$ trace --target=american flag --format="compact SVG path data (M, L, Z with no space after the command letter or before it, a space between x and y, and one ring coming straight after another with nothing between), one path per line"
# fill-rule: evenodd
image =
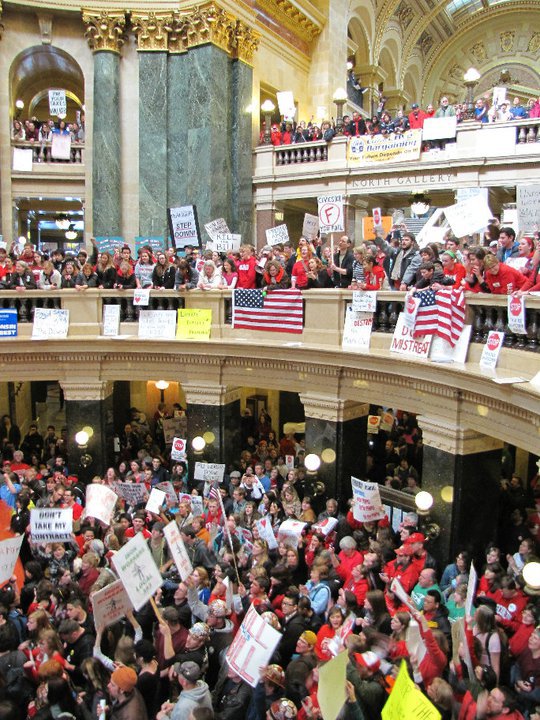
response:
M431 335L436 335L446 340L453 347L459 339L465 323L465 297L462 288L447 288L435 291L431 288L413 293L420 300L413 333L413 337Z
M233 327L255 330L263 330L275 332L302 333L303 329L303 304L301 292L295 289L286 289L274 290L267 293L261 290L251 289L234 289L233 294Z
M221 495L219 490L217 486L213 484L210 488L209 493L209 498L221 501Z

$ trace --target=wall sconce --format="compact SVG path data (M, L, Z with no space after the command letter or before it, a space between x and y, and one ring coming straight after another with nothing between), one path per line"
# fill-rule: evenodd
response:
M203 436L197 436L192 439L191 444L195 454L201 454L206 446L206 442Z
M304 464L306 468L309 472L314 473L318 470L321 464L321 459L317 454L311 453L306 455L304 460Z
M160 380L156 382L155 381L155 386L160 392L160 401L162 404L165 400L165 392L168 388L170 384L166 381L164 380Z
M268 145L271 144L271 116L275 109L274 103L270 99L266 99L261 106L261 109L265 115L265 123L264 140L264 144Z

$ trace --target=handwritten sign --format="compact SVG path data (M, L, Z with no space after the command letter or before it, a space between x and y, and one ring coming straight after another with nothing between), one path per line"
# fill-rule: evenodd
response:
M292 91L280 91L276 93L276 95L280 114L287 120L291 120L294 118L296 111L294 100L294 96Z
M194 470L194 479L210 483L218 482L219 483L223 482L223 480L225 469L225 464L196 462Z
M150 289L146 288L140 288L134 291L133 300L133 304L136 306L148 306L150 301Z
M120 305L104 304L103 307L103 325L102 332L103 336L110 336L114 337L119 334L120 316L120 312L121 308Z
M21 545L24 538L24 534L12 538L8 538L0 541L0 586L10 579L13 574L15 564L19 555Z
M268 665L274 651L281 639L282 635L264 620L251 605L226 654L226 662L233 671L252 687L256 686L260 681L259 668Z
M230 231L228 227L227 223L224 218L219 218L203 225L206 231L212 242L216 242L218 235L225 234L230 234Z
M444 209L444 214L449 223L453 233L457 237L463 237L480 231L488 225L492 215L490 208L484 198L475 197L445 208Z
M206 340L210 339L212 320L212 309L178 309L178 321L176 335L177 339L194 340Z
M110 488L105 485L93 483L87 486L86 491L86 495L85 516L95 518L106 525L110 525L111 520L118 498L117 494Z
M296 520L288 519L281 523L279 527L278 534L278 539L288 539L292 540L294 545L297 546L301 535L307 523Z
M91 595L93 613L95 625L97 629L102 629L111 625L121 619L132 609L132 605L128 595L121 581L122 580L118 580Z
M182 249L189 245L200 246L198 223L196 209L195 205L190 205L168 209L169 226L175 248Z
M165 500L168 505L176 505L178 502L178 498L174 489L173 484L169 481L165 481L157 484L155 487L165 493Z
M419 359L425 359L428 357L432 339L431 335L423 337L414 338L412 329L407 327L404 322L404 313L400 313L391 342L390 351L400 354Z
M141 310L139 316L139 324L138 337L146 339L167 339L171 340L175 338L176 330L176 311L172 310Z
M175 437L185 437L187 433L187 419L185 415L176 417L163 419L163 430L165 442L167 445L172 443Z
M307 238L305 239L312 240L317 237L319 230L319 220L318 215L313 215L305 212L303 224L302 235Z
M71 160L71 136L68 134L53 134L51 142L51 158L59 160Z
M325 195L317 197L318 207L319 228L321 233L341 232L344 231L344 199L342 194L335 194L331 195Z
M517 202L518 224L520 231L530 233L537 231L540 227L540 184L533 184L529 185L517 185Z
M282 244L289 241L288 229L286 224L282 224L273 228L268 228L266 231L266 240L268 245L273 246L278 244Z
M373 522L385 517L386 514L380 498L379 487L377 483L366 482L351 476L351 480L353 495L353 518L359 522Z
M408 674L406 663L402 660L399 672L389 697L384 706L381 714L382 720L403 720L411 718L422 718L422 720L441 720L441 714L431 702L415 685Z
M163 582L162 578L142 533L138 533L114 555L114 567L120 578L135 610L139 610L161 586Z
M213 241L206 246L208 248L220 253L225 253L230 251L237 252L240 247L242 239L241 235L228 232L229 233L219 233Z
M373 323L373 313L367 312L357 312L353 310L351 306L347 306L342 341L342 346L344 349L359 350L365 350L369 349Z
M64 117L67 113L66 91L62 89L52 89L48 91L49 103L49 114L52 116L59 116Z
M267 545L270 550L276 549L278 545L273 529L272 525L270 521L267 517L264 517L259 520L256 523L259 533L260 538L266 541Z
M165 526L163 532L175 564L182 580L185 581L193 572L193 567L180 533L177 523L174 521Z
M36 307L34 313L34 319L32 333L32 339L62 339L67 338L69 326L69 310L40 308Z
M151 491L145 509L149 512L159 515L162 506L164 502L166 497L166 492L155 487Z
M352 298L352 310L359 312L367 312L371 313L376 312L376 305L377 291L353 291Z
M504 340L504 332L490 331L480 359L480 366L485 369L493 369L496 367L498 359Z
M62 542L67 542L71 541L73 514L71 509L49 508L37 508L30 511L30 532L32 542L37 543Z
M126 501L129 505L134 506L143 502L147 492L146 486L142 483L117 482L113 484L113 488L117 495Z

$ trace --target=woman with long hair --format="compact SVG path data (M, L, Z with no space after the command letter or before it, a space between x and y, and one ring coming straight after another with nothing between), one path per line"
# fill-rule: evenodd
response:
M394 661L401 658L408 658L409 654L406 642L406 637L411 618L410 613L399 611L391 618L391 630L389 652L389 658Z
M336 605L329 611L327 623L323 625L317 634L317 642L315 646L315 653L319 660L326 661L330 660L336 654L332 652L331 640L338 634L339 636L339 631L343 624L344 620L344 615L343 610L340 606Z
M210 594L210 580L208 572L203 566L198 566L194 568L192 575L198 595L200 601L208 605Z
M368 626L385 635L390 635L391 631L391 619L387 609L384 594L381 590L372 590L367 592L364 604L365 613L364 618L357 619L357 623L363 627Z
M152 287L156 289L173 289L174 285L176 270L175 266L170 263L164 252L158 252L156 259L156 263L153 270L152 277Z
M501 640L496 627L494 610L486 605L480 605L475 612L473 620L474 621L473 634L476 639L480 644L481 648L481 654L479 660L482 665L488 665L492 667L498 680L500 676L501 662Z
M98 261L95 269L98 279L99 287L105 289L111 289L114 287L116 280L116 268L110 254L107 252L102 252L98 258Z
M223 289L228 288L234 289L238 281L238 274L237 270L236 265L233 259L227 257L223 262L221 270L221 283L220 287Z
M137 289L138 287L143 289L152 287L152 280L155 264L152 257L151 251L146 247L141 250L140 256L134 268Z

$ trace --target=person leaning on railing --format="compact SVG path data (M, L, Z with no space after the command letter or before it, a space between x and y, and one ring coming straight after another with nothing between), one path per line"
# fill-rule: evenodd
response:
M14 269L10 276L9 280L5 277L1 284L2 289L29 290L37 289L37 286L33 274L26 263L20 260L15 263Z

